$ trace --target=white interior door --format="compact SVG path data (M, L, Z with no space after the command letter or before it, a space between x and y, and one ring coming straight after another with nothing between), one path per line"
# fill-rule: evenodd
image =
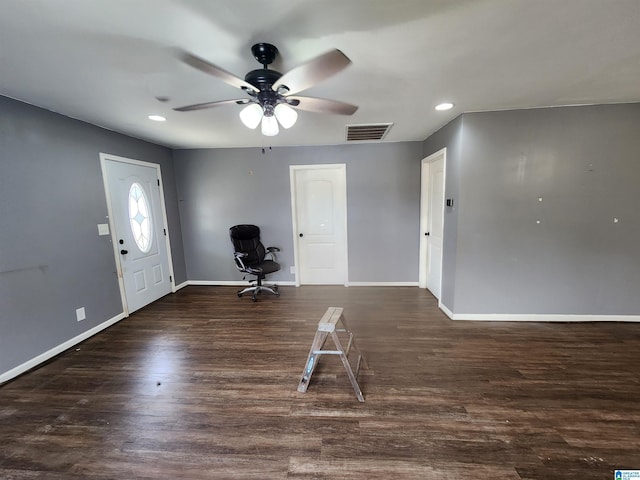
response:
M125 311L130 313L156 300L172 291L172 277L169 259L169 248L166 227L166 216L162 199L159 165L102 155L102 163L112 232L121 284L124 294Z
M428 288L436 298L440 299L441 292L442 272L443 240L444 208L445 165L446 153L444 149L422 160L421 191L421 228L419 285L423 288Z
M346 165L291 166L292 205L296 264L296 284L347 284L347 264L346 179Z

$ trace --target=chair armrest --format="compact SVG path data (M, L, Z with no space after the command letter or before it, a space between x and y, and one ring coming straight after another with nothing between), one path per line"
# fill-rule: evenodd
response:
M248 254L246 253L238 252L234 252L234 260L237 268L241 271L246 271L246 267L242 259L244 257L248 256Z
M251 274L256 275L262 274L262 268L254 266L250 266L246 265L242 259L243 258L249 255L246 253L238 252L234 252L234 259L237 269L242 272Z
M277 247L267 247L266 250L266 255L271 255L271 257L273 261L277 261L277 259L275 253L275 252L279 252L281 250Z

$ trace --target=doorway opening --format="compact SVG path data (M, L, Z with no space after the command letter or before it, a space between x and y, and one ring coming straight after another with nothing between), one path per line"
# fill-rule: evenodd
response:
M446 163L446 147L423 159L421 165L420 235L419 266L419 287L428 289L440 301L442 278L443 239L445 193Z

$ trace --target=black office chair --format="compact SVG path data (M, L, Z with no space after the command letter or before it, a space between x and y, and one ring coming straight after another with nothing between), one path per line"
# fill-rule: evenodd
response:
M256 225L244 225L232 226L229 231L230 237L234 247L234 259L237 269L241 272L256 276L256 281L250 286L237 292L238 297L242 297L243 293L252 292L252 302L257 301L257 295L265 290L277 296L280 296L277 285L263 285L262 282L266 275L280 270L280 266L276 261L275 253L281 250L276 247L269 247L265 249L260 240L260 229ZM265 259L269 254L272 259Z

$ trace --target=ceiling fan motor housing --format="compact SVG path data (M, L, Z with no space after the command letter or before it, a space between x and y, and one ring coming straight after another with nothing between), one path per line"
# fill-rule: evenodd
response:
M251 50L254 57L257 61L263 65L263 68L254 70L246 74L245 81L258 88L260 92L271 91L271 87L282 77L282 73L274 70L269 70L268 67L275 59L279 53L277 48L271 44L262 42L252 46Z
M246 74L245 81L256 87L259 91L255 96L258 102L263 108L265 116L273 116L275 104L279 103L281 95L274 91L271 87L282 77L282 73L275 70L269 70L267 66L274 61L278 53L277 47L267 43L256 43L251 49L255 59L264 66L262 69L253 70Z
M281 73L274 70L258 69L248 72L245 77L245 81L249 83L254 86L260 90L271 89L271 87L282 75Z

